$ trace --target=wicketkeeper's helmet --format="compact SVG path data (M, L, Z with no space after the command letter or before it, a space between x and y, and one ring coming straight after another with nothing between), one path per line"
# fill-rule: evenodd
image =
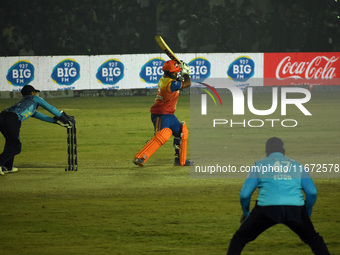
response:
M36 89L31 85L25 85L21 90L21 94L24 96L30 95L32 92L36 92L37 93L41 91Z

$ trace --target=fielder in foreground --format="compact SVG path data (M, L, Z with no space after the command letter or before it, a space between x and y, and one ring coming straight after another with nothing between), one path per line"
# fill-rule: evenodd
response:
M267 157L256 162L254 168L256 171L250 173L243 186L240 193L240 200L243 212L241 219L241 225L232 238L228 250L227 255L236 255L240 254L247 243L253 241L263 232L267 229L279 223L286 225L299 236L302 241L309 245L315 255L328 255L329 252L323 239L315 230L311 219L312 209L316 199L317 191L313 181L300 163L285 157L285 152L284 145L281 139L273 137L266 141L266 151ZM254 209L249 214L249 209L251 197L256 188L259 188L259 195ZM303 192L307 197L305 202ZM265 167L268 171L262 171ZM294 169L300 169L295 172Z
M4 175L4 173L11 173L16 172L19 170L13 167L14 157L21 152L20 131L21 123L28 118L33 117L46 122L58 124L64 127L71 127L73 124L73 119L62 111L61 112L38 96L39 90L36 90L32 85L26 85L22 88L21 92L23 99L12 106L4 110L0 114L0 130L6 140L4 150L2 154L0 154L0 175ZM55 116L54 118L47 116L36 111L39 106L45 109Z
M175 166L188 166L194 163L186 159L187 151L188 130L185 122L180 123L174 113L175 112L180 90L191 86L191 82L189 74L189 68L187 64L183 62L179 64L174 60L169 60L164 63L163 68L164 74L159 81L158 86L158 91L155 103L150 110L152 123L153 121L155 135L142 149L140 152L135 155L133 162L135 164L142 167L145 163L157 149L167 141L174 135L175 158L174 163Z

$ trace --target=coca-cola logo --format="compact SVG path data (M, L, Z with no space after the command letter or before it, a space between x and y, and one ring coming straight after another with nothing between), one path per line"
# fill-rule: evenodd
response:
M336 76L336 68L332 66L339 58L334 56L329 58L325 56L318 56L308 62L300 61L302 62L297 62L291 61L291 57L287 56L281 60L276 69L276 79L283 80L291 78L298 79L331 79Z

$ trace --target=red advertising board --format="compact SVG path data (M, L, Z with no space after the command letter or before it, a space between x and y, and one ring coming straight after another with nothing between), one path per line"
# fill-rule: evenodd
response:
M312 53L264 53L264 86L276 86L299 85L340 85L340 52L314 52Z

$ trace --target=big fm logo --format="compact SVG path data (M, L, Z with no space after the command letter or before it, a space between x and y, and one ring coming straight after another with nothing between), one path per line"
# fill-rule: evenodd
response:
M52 80L56 83L60 85L71 85L75 82L80 78L80 65L75 60L71 59L65 59L58 63L53 69L51 76Z
M10 84L14 86L23 86L28 84L32 81L34 80L34 67L29 61L23 60L15 63L8 71L6 78L9 83Z
M154 58L150 60L145 64L143 66L139 74L142 81L148 83L157 84L159 79L163 76L164 73L162 69L163 65L165 62L165 60L161 58Z
M303 104L307 103L311 98L311 94L309 90L304 88L288 87L281 87L281 116L287 116L287 105L294 105L306 116L310 116L312 115ZM231 127L245 127L258 128L267 125L274 127L279 123L280 123L282 127L295 127L298 125L298 121L294 119L276 119L271 118L261 119L255 119L236 121L232 119L229 120L224 118L218 119L213 118L213 128L219 125L228 125ZM247 87L247 105L250 112L255 115L260 116L267 116L272 114L276 111L278 104L278 87L272 87L272 106L268 109L255 109L253 101L253 87ZM245 97L241 88L226 83L225 87L231 92L233 100L233 115L245 115ZM213 98L212 94L205 90L206 94L201 94L201 115L207 115L207 95L208 94ZM220 98L214 87L203 84L209 89L213 91L220 101L221 106L223 105ZM300 96L296 97L298 93ZM288 95L294 95L291 97ZM215 99L214 101L216 106Z
M198 83L202 82L210 76L211 66L210 62L206 59L201 57L199 57L192 60L188 63L190 70L190 77L193 83L194 82L198 82Z
M229 66L228 69L227 74L229 78L236 82L244 82L251 78L254 74L255 64L253 60L250 57L246 56L241 56L233 61Z
M98 81L105 85L114 85L120 81L124 76L124 65L120 60L116 59L110 59L106 61L98 68L97 72L96 77Z

